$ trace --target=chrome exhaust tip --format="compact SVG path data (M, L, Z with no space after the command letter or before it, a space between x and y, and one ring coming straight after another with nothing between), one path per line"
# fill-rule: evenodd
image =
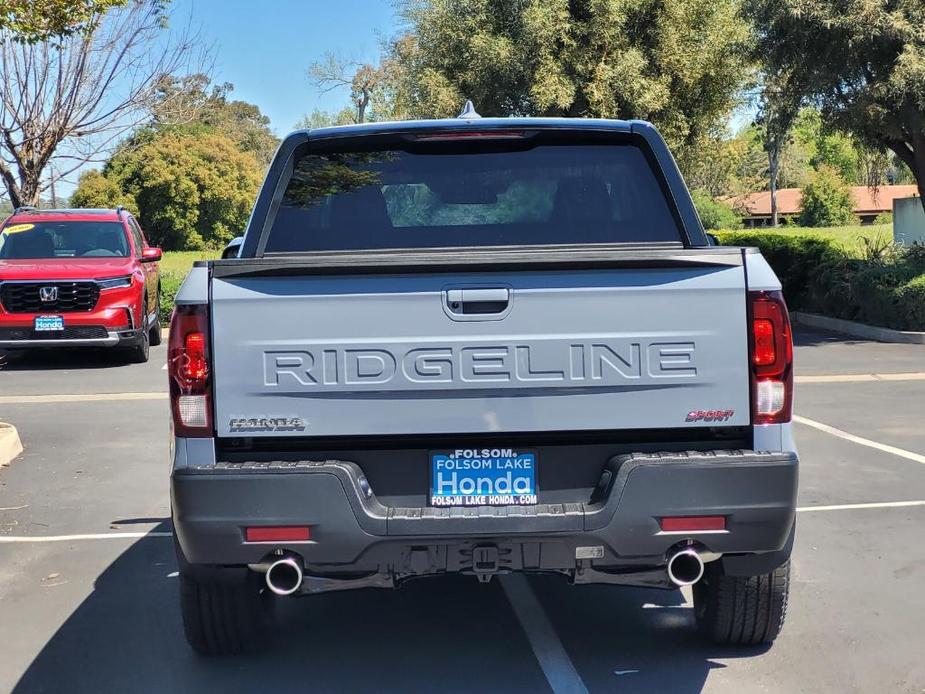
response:
M704 562L700 553L692 545L673 552L669 555L667 566L668 577L674 584L680 587L693 585L702 578L704 571Z
M296 592L301 588L303 580L303 570L300 558L294 555L286 555L272 562L268 567L265 574L266 584L270 591L279 596L287 596Z

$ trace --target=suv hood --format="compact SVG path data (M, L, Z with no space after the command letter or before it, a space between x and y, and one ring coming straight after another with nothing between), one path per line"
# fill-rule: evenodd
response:
M133 260L129 258L96 258L90 259L70 258L46 259L0 260L0 281L7 280L57 280L105 278L131 274L133 270Z

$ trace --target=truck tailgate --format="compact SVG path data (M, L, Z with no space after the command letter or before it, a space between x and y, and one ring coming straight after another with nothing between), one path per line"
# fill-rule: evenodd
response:
M212 278L212 293L216 428L218 436L345 436L634 429L748 425L750 418L745 276L741 264L527 271L453 272L348 275L236 276Z

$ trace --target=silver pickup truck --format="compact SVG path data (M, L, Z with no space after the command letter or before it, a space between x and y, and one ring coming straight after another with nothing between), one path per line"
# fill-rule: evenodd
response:
M283 140L261 189L237 258L197 263L177 295L168 356L173 432L172 507L186 636L200 653L234 653L259 642L275 600L333 590L396 587L411 579L461 572L483 582L509 572L558 574L572 583L667 588L692 586L697 624L707 637L726 645L773 642L785 618L799 465L791 432L792 346L788 315L777 278L757 250L716 246L704 232L678 169L657 130L641 121L479 118L470 112L458 119L351 126L295 132Z

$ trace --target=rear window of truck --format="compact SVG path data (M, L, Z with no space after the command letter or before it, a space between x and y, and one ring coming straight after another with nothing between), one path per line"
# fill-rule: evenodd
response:
M300 253L318 251L559 244L680 242L679 226L651 161L639 147L632 143L572 144L491 140L481 143L434 143L395 148L336 149L312 143L312 149L295 155L292 171L266 241L264 253Z

